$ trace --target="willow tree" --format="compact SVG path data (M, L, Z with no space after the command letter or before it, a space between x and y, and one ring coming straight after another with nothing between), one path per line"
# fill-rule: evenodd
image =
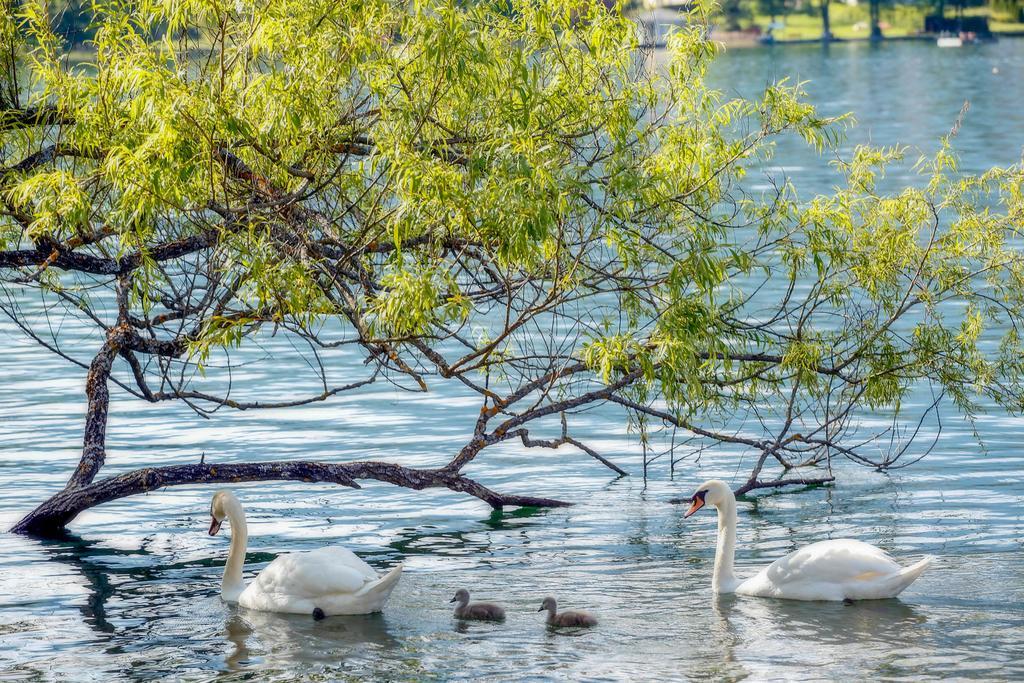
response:
M0 28L3 46L0 275L7 291L3 309L31 338L85 371L87 409L81 460L65 487L15 526L17 532L57 531L90 506L166 486L207 482L289 479L345 485L371 478L415 489L442 487L476 496L492 505L561 505L570 502L494 491L463 472L491 446L513 440L531 448L576 448L625 473L573 431L576 411L600 404L617 407L650 444L660 431L688 437L691 449L721 442L757 454L744 489L828 480L836 456L878 468L899 466L907 444L865 450L850 434L864 409L903 415L901 400L923 381L968 415L981 395L1017 412L1022 408L1020 322L1024 292L1017 236L1023 206L1019 168L962 176L949 144L919 164L921 183L894 194L879 191L875 181L902 151L861 148L839 166L835 194L803 199L784 181L756 194L744 178L767 169L776 138L795 134L820 150L833 149L843 122L821 118L787 83L772 85L755 101L725 99L706 85L704 72L717 51L698 20L672 36L665 62L652 67L637 47L637 31L618 9L588 1L538 0L486 3L302 0L114 0L95 4L89 58L74 63L37 2L7 3ZM480 402L465 445L424 469L388 462L206 461L146 468L103 479L110 398L187 404L196 411L300 405L386 380L416 391L458 382ZM211 377L227 371L209 358L271 332L293 335L315 350L345 345L361 349L360 363L330 370L346 380L308 396L262 397L249 403L209 389ZM49 309L75 315L98 332L95 349L73 347L21 305L23 288L35 288ZM986 330L1006 332L994 347Z

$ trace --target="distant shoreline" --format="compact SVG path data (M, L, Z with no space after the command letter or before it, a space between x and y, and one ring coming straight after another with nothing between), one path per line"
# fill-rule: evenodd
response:
M779 39L769 42L760 41L761 37L741 32L720 32L711 34L711 40L721 43L729 48L772 47L781 46L826 44L819 38L797 39ZM875 38L868 37L838 38L831 39L827 44L905 42L910 41L935 42L939 36L935 34L920 34ZM995 42L1004 38L1019 38L1024 37L1024 31L1017 31L997 32L993 31L992 35L995 40L982 42ZM665 47L662 45L647 45L654 48Z

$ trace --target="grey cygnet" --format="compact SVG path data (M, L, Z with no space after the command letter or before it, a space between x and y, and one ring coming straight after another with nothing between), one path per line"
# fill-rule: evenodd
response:
M597 618L585 611L569 610L557 614L557 604L555 598L551 597L546 597L538 611L548 610L547 624L553 626L565 626L592 627L597 625Z
M489 621L503 621L505 618L505 610L500 606L490 603L469 603L469 592L465 589L459 589L450 602L457 603L454 612L455 618Z

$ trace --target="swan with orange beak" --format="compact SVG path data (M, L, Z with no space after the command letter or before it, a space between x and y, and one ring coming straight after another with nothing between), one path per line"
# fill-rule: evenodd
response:
M736 499L730 487L720 480L710 480L700 485L690 499L690 506L684 515L686 519L708 505L718 509L718 535L712 584L714 593L733 593L751 596L801 600L843 601L892 598L897 596L919 577L934 559L928 556L905 568L883 550L861 541L849 539L821 541L801 548L777 560L748 579L742 580L734 575L734 560L737 522Z

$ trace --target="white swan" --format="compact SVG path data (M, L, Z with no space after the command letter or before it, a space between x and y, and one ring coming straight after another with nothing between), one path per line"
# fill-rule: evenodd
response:
M717 507L719 529L712 586L714 592L799 600L818 600L837 601L894 598L920 576L934 558L929 556L908 567L903 567L880 548L855 540L831 540L814 543L780 558L750 578L741 581L733 574L736 525L736 499L729 486L718 479L703 483L691 498L691 506L683 517L689 517L707 504Z
M222 490L214 495L211 504L211 523L208 534L216 536L225 517L230 521L231 531L230 550L221 585L222 600L250 609L262 611L312 615L316 618L334 615L366 614L380 611L400 578L403 565L399 565L380 578L371 567L349 550L334 545L311 551L278 555L247 587L243 580L242 572L247 544L247 529L244 512L238 500L230 491Z

